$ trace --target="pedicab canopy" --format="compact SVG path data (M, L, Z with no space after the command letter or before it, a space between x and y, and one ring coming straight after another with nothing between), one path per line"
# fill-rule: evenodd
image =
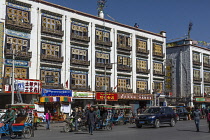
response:
M97 104L93 106L96 107L96 106L100 108L107 109L112 109L112 106L111 105L103 104Z
M12 104L14 105L7 104L6 107L7 110L10 105L12 109L35 109L35 106L32 104Z
M120 106L112 106L112 109L131 109L133 107L129 106L122 106L118 105Z

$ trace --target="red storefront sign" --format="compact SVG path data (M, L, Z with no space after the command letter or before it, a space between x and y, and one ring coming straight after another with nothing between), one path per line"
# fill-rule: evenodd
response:
M114 93L106 93L106 97L107 101L118 101L118 94ZM104 92L102 93L96 93L96 100L99 100L104 101L105 99L105 93Z
M118 93L118 99L122 99L133 100L152 100L153 99L153 95L151 94L142 94L128 93Z

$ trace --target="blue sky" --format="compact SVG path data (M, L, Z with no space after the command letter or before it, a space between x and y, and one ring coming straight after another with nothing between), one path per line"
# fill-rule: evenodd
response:
M163 30L167 32L167 38L168 40L177 38L185 36L187 33L190 20L193 24L191 34L191 38L198 41L205 41L210 43L210 0L107 0L105 11L105 13L109 15L113 18L118 22L128 25L133 26L135 22L139 24L139 28L157 33ZM97 15L97 0L45 0L47 1L67 7L87 13L94 15ZM112 20L108 17L104 17L106 18Z

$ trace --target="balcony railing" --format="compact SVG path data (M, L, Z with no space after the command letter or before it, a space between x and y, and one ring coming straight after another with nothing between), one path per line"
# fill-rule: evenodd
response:
M206 67L210 68L210 64L207 63L203 63L203 66Z
M117 92L129 93L133 93L133 89L123 88L117 88Z
M136 71L138 73L142 73L149 74L150 70L151 69L141 69L137 68Z
M85 91L90 91L90 86L83 85L79 85L71 84L70 86L72 90Z
M131 72L132 71L132 67L127 66L123 65L117 65L117 70L122 71L126 71Z
M145 94L150 94L150 90L142 90L138 89L137 88L136 93Z
M99 92L100 91L105 91L104 87L97 87L96 85L95 90L95 91ZM106 91L111 92L113 91L111 87L107 87Z
M199 61L197 61L193 60L193 64L196 65L201 66L203 64Z
M42 26L41 31L43 33L55 35L57 36L61 36L61 38L64 34L64 31L60 30L57 30L45 27Z
M112 69L112 64L108 63L108 64L101 63L97 63L96 62L95 67L100 68L105 68L105 64L106 66L107 69Z
M90 61L85 60L71 59L70 63L75 65L79 65L90 66Z
M42 54L41 56L41 60L45 60L49 61L58 62L62 63L63 61L63 57L54 56L50 55L46 55Z
M128 51L132 51L132 47L131 46L127 46L124 44L119 44L118 43L117 48L120 49Z
M110 41L105 41L96 39L96 44L98 45L102 45L110 47L112 47L112 42Z
M15 55L14 53L15 57L15 59L19 59L30 60L32 56L32 52L19 51L15 51ZM7 49L5 49L5 57L8 58L12 58L13 54L13 50Z
M160 57L162 58L165 57L165 54L156 52L153 52L153 56Z
M165 73L163 71L159 71L153 70L153 74L156 75L161 76L165 76Z
M194 95L192 96L201 97L202 97L202 95L199 91L198 93L196 92L192 94Z
M28 23L18 22L20 21L14 21L10 19L6 19L6 24L5 22L6 26L8 26L12 28L18 28L22 30L31 31L32 29L32 24Z
M81 36L74 33L71 33L71 39L74 40L78 40L88 42L90 41L90 37L86 36Z
M193 81L201 82L202 80L202 78L198 77L193 77Z
M149 50L146 49L136 48L137 49L137 53L145 54L148 55L149 54Z
M47 83L43 83L42 86L42 88L49 89L63 89L63 84L57 84Z

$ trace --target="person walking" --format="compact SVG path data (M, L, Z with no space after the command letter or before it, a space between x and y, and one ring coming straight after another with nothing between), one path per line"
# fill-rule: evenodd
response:
M37 130L38 120L38 115L37 110L34 110L33 115L34 118L33 121L34 130Z
M46 120L47 124L46 129L48 129L49 131L50 127L51 115L50 110L48 110L48 112L46 114Z
M208 126L209 128L209 133L210 131L210 109L208 109L206 117L207 117Z
M198 132L199 132L199 128L200 118L202 116L200 111L199 111L197 107L196 107L194 112L193 113L195 123L197 131Z
M93 135L93 131L94 125L96 121L96 115L93 107L91 107L87 114L87 121L89 128L89 132L92 136Z

